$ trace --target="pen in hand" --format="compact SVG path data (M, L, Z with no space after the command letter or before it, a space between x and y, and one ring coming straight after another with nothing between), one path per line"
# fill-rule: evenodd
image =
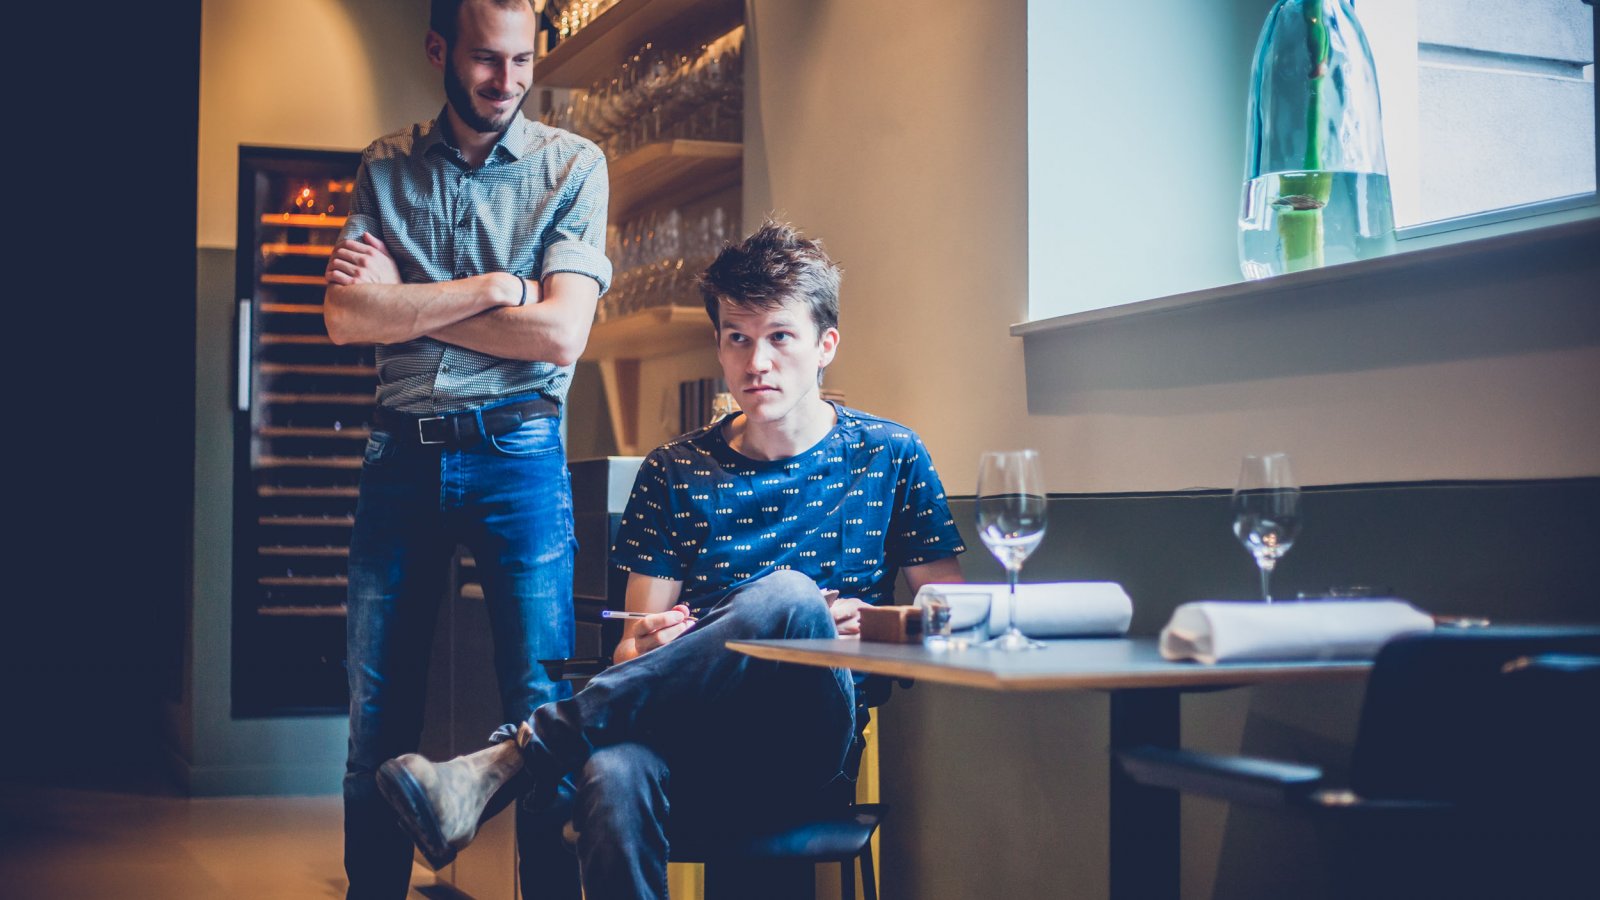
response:
M602 610L600 614L602 618L611 619L642 619L658 613L611 610ZM689 614L682 621L692 625L698 622L698 618Z

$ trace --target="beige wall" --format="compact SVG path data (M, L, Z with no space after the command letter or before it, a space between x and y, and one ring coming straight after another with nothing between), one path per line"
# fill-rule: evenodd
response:
M1356 299L1347 287L1271 298L1239 316L1234 306L1171 319L1139 321L1029 340L1010 337L1009 326L1026 318L1027 293L1026 0L1008 0L936 14L914 5L754 0L745 177L747 220L774 208L823 239L846 269L841 354L831 376L855 405L904 421L925 436L952 493L971 493L978 454L985 449L1028 444L1042 449L1051 491L1137 491L1232 486L1241 453L1288 450L1304 483L1560 477L1600 474L1600 325L1592 299L1600 268L1593 262L1547 276L1532 262L1465 280L1432 269L1363 284ZM1074 265L1139 266L1149 262L1130 256L1060 264L1060 278L1071 280ZM1115 138L1117 123L1097 123L1084 140ZM1088 216L1091 210L1061 209L1062 216Z
M422 43L427 24L427 0L277 0L267 3L238 0L204 0L202 18L198 225L198 244L203 247L233 247L236 241L237 148L241 143L358 150L380 135L433 116L444 102L440 78L423 57Z
M1136 324L1023 342L1007 330L1027 316L1026 0L997 0L986 15L936 14L898 4L753 0L744 220L775 211L821 237L846 267L843 353L829 378L853 404L904 421L924 433L954 493L967 493L982 449L1024 443L1042 448L1053 491L1117 491L1229 486L1237 456L1254 449L1291 451L1304 483L1600 475L1600 436L1591 398L1600 392L1600 355L1582 294L1600 278L1591 268L1575 289L1516 282L1478 286L1470 306L1481 311L1499 300L1523 305L1523 328L1550 323L1566 340L1479 341L1467 351L1439 349L1437 325L1515 331L1520 324L1481 314L1456 323L1455 297L1440 296L1393 326L1371 311L1336 319L1293 299L1261 307L1252 346L1225 340L1182 345L1182 328ZM374 136L432 115L440 101L439 81L419 50L427 5L421 0L289 0L272 4L207 0L202 49L199 244L232 246L238 143L360 148ZM689 354L645 365L640 433L659 434L677 380L717 373L710 358ZM1316 369L1278 363L1222 376L1191 377L1267 349L1293 347L1314 336L1325 359ZM1396 326L1410 347L1376 357L1361 350L1376 327L1393 339ZM1401 300L1437 280L1422 273L1379 286ZM1215 339L1215 318L1202 313L1198 333ZM1137 265L1136 259L1106 259L1106 267Z
M918 430L929 443L952 493L970 493L979 449L1038 439L1027 412L1021 342L1008 335L1009 324L1024 320L1027 304L1025 31L1006 7L1022 8L1021 1L992 4L994 14L978 16L969 4L937 14L903 4L809 3L757 0L752 11L749 109L746 126L746 220L774 210L820 238L845 269L840 354L829 375L853 405L900 420Z

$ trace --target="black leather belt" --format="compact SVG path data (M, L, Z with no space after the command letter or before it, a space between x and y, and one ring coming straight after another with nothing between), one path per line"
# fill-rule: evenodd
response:
M559 415L560 407L557 402L540 397L481 410L481 429L479 411L471 410L439 416L422 416L378 407L374 421L381 428L402 439L415 440L420 444L458 449L474 446L492 437L500 436L514 431L527 421Z

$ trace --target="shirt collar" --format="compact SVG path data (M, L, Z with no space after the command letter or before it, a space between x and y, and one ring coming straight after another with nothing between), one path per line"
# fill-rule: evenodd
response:
M505 131L489 153L491 159L498 155L513 161L519 160L531 144L536 124L525 116L519 108ZM420 133L413 142L413 152L419 155L426 154L438 147L440 152L448 151L459 156L459 150L447 136L450 128L446 107L441 109L436 118L425 126L418 125Z

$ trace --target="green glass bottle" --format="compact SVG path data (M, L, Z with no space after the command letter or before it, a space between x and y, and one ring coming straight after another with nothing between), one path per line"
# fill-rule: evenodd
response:
M1278 0L1266 18L1255 53L1248 110L1245 177L1239 234L1240 265L1246 278L1255 279L1387 254L1393 250L1393 215L1383 141L1379 91L1373 57L1350 0Z

